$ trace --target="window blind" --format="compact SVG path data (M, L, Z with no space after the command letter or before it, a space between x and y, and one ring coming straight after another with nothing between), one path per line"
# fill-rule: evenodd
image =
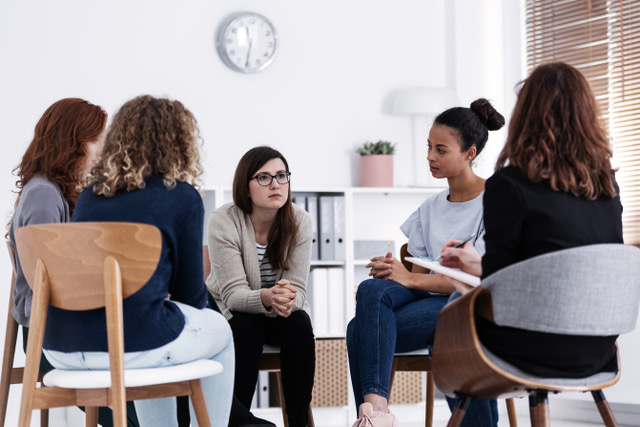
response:
M618 168L617 179L620 186L623 206L623 228L625 243L640 244L640 2L631 0L526 0L526 36L528 73L540 63L559 61L568 63L580 70L589 81L599 106L603 124L611 136L614 155L614 167Z

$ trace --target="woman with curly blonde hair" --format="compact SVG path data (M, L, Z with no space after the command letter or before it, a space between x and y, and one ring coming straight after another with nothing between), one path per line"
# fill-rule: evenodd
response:
M167 366L207 358L223 363L224 372L201 380L212 425L227 426L231 403L234 374L234 349L231 330L225 318L216 311L206 309L207 295L203 278L202 243L204 210L202 200L194 186L202 171L198 151L198 130L195 118L179 101L155 98L147 95L138 97L124 104L115 116L106 136L103 154L89 176L93 183L79 197L72 221L117 221L147 223L155 226L161 231L163 244L159 265L151 279L135 294L125 299L123 309L125 332L125 367L130 368L145 368ZM98 310L74 312L50 311L44 342L46 358L58 369L108 369L109 361L104 313ZM177 426L175 398L135 401L140 426Z

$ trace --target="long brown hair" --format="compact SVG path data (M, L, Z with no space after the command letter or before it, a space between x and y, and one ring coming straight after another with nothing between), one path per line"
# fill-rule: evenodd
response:
M507 141L497 161L496 171L508 163L521 169L532 183L548 179L552 190L570 192L591 201L601 196L615 197L616 193L613 183L611 161L612 152L608 138L599 118L596 101L587 81L578 70L564 63L548 63L537 67L523 83L518 96L509 127Z
M166 186L171 189L178 182L188 182L194 186L202 171L198 146L199 134L196 120L192 113L179 101L145 95L135 98L125 103L116 114L106 134L104 147L100 160L93 168L87 182L95 183L93 190L95 194L110 197L123 188L129 191L144 188L146 180L152 175L162 175Z
M298 228L295 218L291 197L291 189L289 185L287 201L278 211L268 235L268 243L265 255L273 269L288 270L290 254L288 250L296 244ZM250 149L241 159L236 169L233 182L233 201L245 214L250 215L253 207L249 191L249 181L264 164L273 159L278 158L282 160L288 173L289 169L287 161L279 151L267 146L261 146Z
M33 139L24 154L21 163L12 171L18 178L16 185L18 192L17 205L24 187L34 176L42 174L59 187L72 212L78 197L78 185L83 178L81 174L84 169L86 160L86 143L97 140L103 132L107 119L107 113L100 107L78 98L65 98L54 103L46 110L36 125Z

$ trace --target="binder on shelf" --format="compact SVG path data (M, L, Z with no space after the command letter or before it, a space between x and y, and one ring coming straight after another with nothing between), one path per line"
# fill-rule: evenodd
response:
M334 233L333 196L319 196L319 223L320 253L320 260L325 261L331 261L335 260Z
M310 289L312 306L311 307L312 319L315 336L327 336L329 332L329 299L327 282L328 284L328 276L327 269L323 268L314 268L311 273L311 291Z
M311 260L319 260L320 256L319 245L320 247L319 236L318 211L318 196L314 194L306 196L306 209L309 213L311 215L313 231Z
M333 196L333 212L334 234L333 238L334 246L334 260L344 261L346 259L345 238L345 196Z
M306 210L306 197L302 195L296 195L292 198L292 202L297 205Z
M340 268L327 268L327 281L328 299L331 303L327 307L330 311L328 314L328 333L332 336L344 336L346 330L345 307L344 269Z

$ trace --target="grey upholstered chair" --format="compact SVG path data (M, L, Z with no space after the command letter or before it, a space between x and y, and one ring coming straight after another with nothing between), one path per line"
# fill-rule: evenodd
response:
M572 335L617 335L632 331L635 327L640 299L640 248L621 244L601 244L562 250L535 257L500 270L482 281L481 286L447 306L441 313L436 331L433 359L433 370L436 384L445 394L461 397L459 406L453 413L449 426L460 425L470 397L483 399L529 395L532 426L549 426L547 392L574 391L591 391L606 426L617 425L612 412L601 390L616 383L620 375L619 369L615 372L602 372L589 377L576 379L542 378L526 373L496 356L481 345L475 330L475 316L480 315L500 325L542 332Z

